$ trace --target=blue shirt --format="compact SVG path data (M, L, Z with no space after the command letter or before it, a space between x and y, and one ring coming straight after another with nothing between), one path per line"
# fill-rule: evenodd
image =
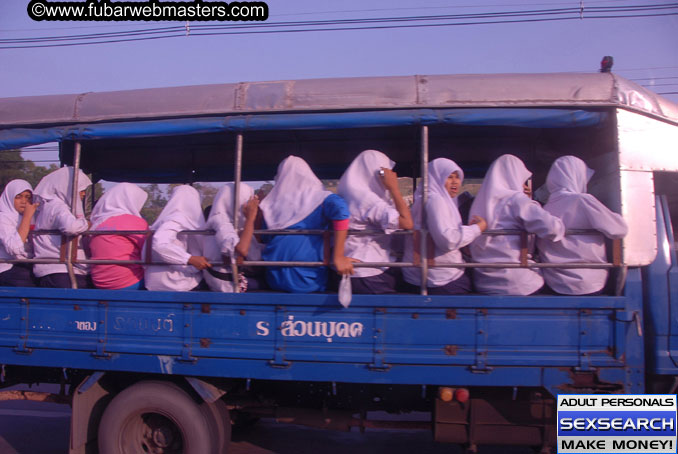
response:
M318 262L323 261L323 235L277 235L268 237L268 242L262 254L262 259L266 261L303 261ZM266 271L267 282L272 289L296 293L303 293L324 291L327 283L327 267L268 267ZM301 221L285 228L298 230L315 229L330 230L332 226L332 221L348 219L350 215L346 202L339 196L331 193L314 211Z

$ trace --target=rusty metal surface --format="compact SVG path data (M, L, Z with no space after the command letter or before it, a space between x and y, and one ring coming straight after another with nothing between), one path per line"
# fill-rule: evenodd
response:
M70 404L71 400L70 396L63 395L44 392L38 392L18 390L11 390L7 391L0 391L0 401L24 400L40 402L50 402L55 403Z
M601 380L597 370L583 372L575 370L571 368L558 368L562 371L567 373L570 378L570 382L559 385L554 388L567 392L594 392L619 393L624 391L624 384L621 382L609 382Z

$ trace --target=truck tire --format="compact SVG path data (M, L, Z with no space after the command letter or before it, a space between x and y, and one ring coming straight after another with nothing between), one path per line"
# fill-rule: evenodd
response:
M231 437L231 424L230 413L224 401L220 400L213 402L205 402L199 406L201 410L209 421L210 425L210 432L212 436L214 450L211 452L214 454L228 454Z
M209 423L197 403L185 392L175 384L161 381L143 381L135 384L119 393L111 402L105 410L100 423L98 433L98 446L100 454L134 454L143 453L166 454L203 454L213 452L214 446Z

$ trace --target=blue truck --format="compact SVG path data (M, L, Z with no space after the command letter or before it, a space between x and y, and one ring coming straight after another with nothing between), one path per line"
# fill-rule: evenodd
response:
M198 454L227 452L232 425L266 417L331 429L386 427L429 427L436 441L464 444L470 453L483 444L531 445L546 453L555 447L555 395L565 393L676 393L678 382L678 267L673 227L678 211L678 105L612 73L588 74L517 74L386 77L263 82L0 99L0 151L57 141L62 164L84 169L94 180L165 183L272 180L278 162L291 153L303 157L322 179L336 179L359 152L369 148L382 150L398 163L399 172L427 186L426 161L449 156L464 168L468 179L480 179L494 158L508 151L524 160L539 186L554 158L568 154L579 156L597 172L589 191L626 219L630 232L620 243L608 245L609 263L577 265L609 268L611 278L600 296L489 296L485 295L437 296L422 294L354 295L348 309L340 306L336 293L288 294L267 291L238 293L122 291L79 289L0 288L0 356L2 387L31 383L61 383L60 394L0 391L2 398L53 400L72 404L70 454L152 452ZM396 413L429 412L430 422L373 420L379 410ZM419 266L424 274L433 265L423 242L418 262L399 266ZM66 253L59 261L71 267L75 258ZM500 266L519 267L528 263L507 263Z

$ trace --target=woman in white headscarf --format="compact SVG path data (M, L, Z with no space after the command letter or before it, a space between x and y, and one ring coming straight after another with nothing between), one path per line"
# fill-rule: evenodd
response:
M85 195L85 191L91 184L90 180L80 169L78 173L77 190L79 197L75 204L75 213L72 212L72 188L74 171L72 167L63 167L44 177L36 187L34 193L40 205L37 211L35 230L59 230L63 235L70 236L79 235L90 227L84 215L84 209L82 203ZM34 271L41 287L71 288L71 284L66 264L35 264ZM33 239L35 258L59 259L62 244L61 235L36 235ZM76 263L73 268L78 288L87 288L92 286L88 275L89 268L86 264ZM82 240L78 242L77 259L86 259L82 244Z
M145 273L145 285L148 290L190 291L199 287L202 279L202 270L212 265L203 255L203 236L192 234L178 234L186 230L201 230L205 228L205 223L201 204L200 195L196 189L187 185L174 187L170 199L151 228L154 232L151 241L145 241L143 256L146 257L145 249L152 246L151 261L156 262L164 262L168 265L147 265Z
M145 203L148 195L143 189L133 183L119 183L106 191L98 201L91 214L91 230L114 231L136 231L148 229L148 224L141 216L140 211ZM131 235L97 235L92 237L89 243L91 258L101 260L141 260L141 253L146 237L143 233ZM105 289L142 289L144 273L143 266L139 264L103 264L92 266L91 276L96 288Z
M594 172L579 158L572 156L563 156L554 161L546 179L546 185L550 195L545 210L561 219L568 230L586 229L598 231L602 234L569 235L557 242L540 239L536 240L541 260L548 263L588 262L599 263L606 263L605 237L613 239L623 238L628 231L626 223L620 214L614 213L593 196L586 193L588 183ZM604 269L576 269L544 268L543 273L547 286L557 293L571 295L595 294L602 290L607 280L608 271Z
M565 228L561 220L545 211L537 202L530 199L524 192L526 182L530 179L532 174L520 159L510 154L501 156L491 164L486 175L481 188L475 198L470 211L471 216L480 216L486 219L489 230L522 230L535 234L539 238L555 241L561 240L565 232ZM545 282L537 268L475 268L474 273L474 285L478 292L489 294L528 295L539 291ZM486 235L471 243L470 249L474 262L495 263L499 262L520 263L520 236L507 234L495 236Z
M352 260L343 254L349 221L349 212L345 202L341 197L323 189L322 183L303 159L290 155L279 164L273 189L260 204L266 229L334 229L334 239L333 262L339 274L353 274ZM323 237L319 235L275 235L267 244L261 257L267 261L323 261ZM325 290L327 282L327 267L268 267L266 271L267 284L273 289L291 292L312 292Z
M349 228L353 230L382 230L387 234L397 229L412 229L413 225L411 213L399 190L397 175L392 169L396 164L383 153L376 150L365 150L356 157L339 180L337 193L347 202L350 214ZM396 260L392 253L390 235L352 235L346 240L345 255L361 262L392 262ZM371 294L394 293L396 289L396 276L385 268L367 268L357 267L351 280L352 292L358 294ZM383 176L378 173L383 170Z
M239 256L252 261L260 261L262 247L253 236L254 224L258 211L259 201L251 187L244 183L240 183L239 200L237 211L238 219L238 227L242 230L239 236L234 228L233 219L234 183L227 183L219 189L214 199L207 223L206 228L215 231L215 235L206 237L204 241L204 254L207 260L212 263L217 262L228 263ZM229 292L234 292L232 270L228 265L215 265L202 271L207 284L212 291ZM256 277L241 269L239 280L239 291L254 290L259 288L260 284Z
M451 264L463 262L460 249L477 239L486 228L486 221L478 215L472 218L470 225L463 225L456 199L463 182L464 174L462 170L454 161L444 158L438 158L428 163L429 188L426 206L426 223L434 245L433 258L436 264ZM471 282L464 270L459 268L433 268L428 269L427 286L429 294L463 294L471 291ZM415 220L415 229L421 229L422 192L421 187L416 191L413 209L413 216ZM421 272L419 268L403 268L403 275L406 282L419 288L421 281ZM406 240L403 262L413 262L414 248L420 248L411 237Z
M25 259L29 257L26 247L31 221L38 205L32 203L32 187L26 180L17 179L9 182L5 187L0 198L0 259ZM0 286L12 286L31 287L35 286L31 264L20 264L0 263Z

